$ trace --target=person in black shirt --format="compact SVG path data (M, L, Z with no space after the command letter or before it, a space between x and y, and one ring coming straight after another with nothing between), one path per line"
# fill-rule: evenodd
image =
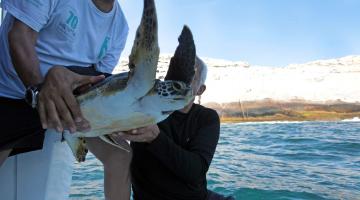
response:
M133 196L135 200L197 200L234 199L231 197L224 197L214 192L207 190L207 184L206 175L215 152L219 137L220 129L220 124L219 117L216 111L194 103L195 98L186 107L173 113L165 120L157 124L133 130L125 133L123 132L117 133L120 138L132 141L131 146L133 151L133 155L131 165L131 169ZM200 95L205 91L206 87L204 83L206 78L207 68L204 62L197 57L195 65L195 75L192 85L194 94Z

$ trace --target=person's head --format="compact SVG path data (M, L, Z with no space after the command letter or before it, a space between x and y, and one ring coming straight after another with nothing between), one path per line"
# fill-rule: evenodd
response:
M205 80L206 82L207 72L207 67L205 63L197 56L196 57L195 64L194 69L195 67L195 73L194 78L191 84L193 90L193 94L195 94L195 96L199 96L203 94L203 93L206 89Z
M193 79L191 83L192 92L194 97L192 99L185 107L179 110L179 111L184 113L188 113L192 106L195 100L195 97L198 96L199 100L199 104L200 102L200 98L203 93L206 89L205 80L206 82L207 72L207 67L205 63L197 56L196 55L194 70L195 68L195 74Z
M182 109L180 109L180 112L186 113L189 112L190 109L195 100L195 96L199 96L199 102L201 96L206 89L205 80L206 82L207 71L207 67L205 63L197 56L196 57L195 64L194 69L195 67L195 74L191 84L192 91L194 95L194 97L187 106L186 106Z

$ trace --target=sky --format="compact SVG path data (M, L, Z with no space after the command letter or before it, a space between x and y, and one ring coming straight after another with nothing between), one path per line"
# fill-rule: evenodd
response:
M201 57L206 57L237 61L245 61L253 65L276 66L284 66L295 63L303 63L320 59L327 59L360 54L360 0L156 0L159 25L159 42L161 53L173 53L177 45L177 38L184 24L188 25L192 31L197 49L197 54ZM143 0L118 0L127 18L130 29L128 40L122 56L127 57L130 53L134 38L136 29L140 21L143 4Z
M207 57L238 61L246 61L253 65L278 66L285 66L292 63L301 63L321 59L327 59L360 54L360 0L354 0L156 0L159 25L159 43L161 53L173 53L177 45L177 38L181 31L183 25L187 24L193 32L198 55L202 57ZM141 0L119 0L121 6L127 17L130 29L128 40L123 56L129 55L136 29L140 21L143 3Z

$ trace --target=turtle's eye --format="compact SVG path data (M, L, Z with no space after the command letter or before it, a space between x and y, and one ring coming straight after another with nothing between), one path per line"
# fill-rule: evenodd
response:
M178 91L182 90L182 87L180 83L174 82L173 85L174 90Z

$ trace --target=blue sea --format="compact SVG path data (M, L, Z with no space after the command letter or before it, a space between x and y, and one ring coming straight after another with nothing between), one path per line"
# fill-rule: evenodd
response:
M255 123L221 124L221 135L214 158L208 173L208 188L226 195L232 195L238 200L242 199L249 200L296 200L309 199L313 200L338 199L360 200L360 122L277 122L267 123ZM100 163L91 154L85 163L77 164L73 176L73 183L71 191L71 199L103 199L103 169Z

